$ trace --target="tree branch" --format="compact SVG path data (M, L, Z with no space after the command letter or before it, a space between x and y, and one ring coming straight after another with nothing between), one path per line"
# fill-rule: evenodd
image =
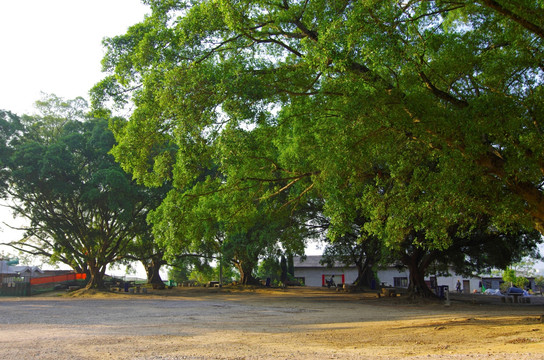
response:
M431 91L434 95L441 99L446 101L460 108L465 108L469 105L467 101L457 99L448 93L441 90L436 87L423 72L419 72L419 75L425 84Z
M498 2L494 0L480 0L484 5L488 7L509 18L519 24L523 27L532 32L538 36L544 39L544 29L541 27L533 23L526 19L525 19L506 8Z
M295 176L291 177L282 178L270 179L260 178L250 177L242 178L241 181L252 180L252 181L267 182L278 182L290 180L297 180L302 178L320 174L320 170L315 172L310 172Z

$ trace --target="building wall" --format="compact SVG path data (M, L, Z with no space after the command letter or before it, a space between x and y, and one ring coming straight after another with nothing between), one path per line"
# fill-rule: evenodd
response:
M500 289L500 285L505 281L500 277L484 277L482 278L484 286L488 289ZM535 283L535 279L534 277L530 277L526 279L530 280L529 281L525 287L526 287L526 289L536 290L537 288Z
M437 286L448 286L450 291L455 291L457 280L461 282L463 292L468 293L473 292L475 289L481 292L481 278L470 278L464 277L453 274L450 276L436 276ZM397 269L392 268L390 269L382 270L378 271L378 275L380 283L386 286L402 286L398 284L399 280L398 279L404 278L408 281L409 273L407 270L398 271ZM425 280L430 282L430 278L428 275ZM397 278L397 285L395 282L395 278Z
M503 281L502 278L491 278L487 277L489 278L484 278L483 281L484 284L487 289L500 289L500 285Z
M461 281L462 287L462 291L465 293L471 293L475 290L480 292L482 287L482 283L480 278L469 278L456 275L454 275L447 277L437 277L437 281L438 285L445 285L449 286L449 291L456 291L456 286L457 280Z
M303 267L299 268L295 267L294 276L297 278L304 278L305 284L307 286L315 286L319 287L322 286L323 276L324 274L327 279L334 275L336 284L341 284L342 275L344 275L344 279L345 283L350 284L356 280L357 276L357 271L354 269L349 269L333 268L329 269L325 267L317 268L311 268Z
M8 262L5 260L0 260L0 274L7 274L9 272L8 267Z
M324 274L328 280L331 275L335 275L335 283L341 284L341 275L344 274L346 284L352 284L357 279L357 272L354 268L350 269L335 268L329 269L325 267L318 268L314 267L295 267L295 277L299 278L303 276L306 286L322 286L322 279ZM448 277L437 276L437 286L448 286L450 291L455 291L456 287L456 283L458 278L463 285L464 292L471 292L476 289L479 291L481 290L481 282L479 278L464 278L456 275ZM379 282L384 286L395 286L404 287L408 285L409 272L405 270L399 271L393 268L378 271ZM430 280L428 276L425 280Z
M385 286L397 286L404 287L398 284L395 284L395 278L405 278L407 283L409 276L407 271L398 271L398 270L394 268L390 268L390 269L379 270L377 276L378 274L378 280L380 285Z

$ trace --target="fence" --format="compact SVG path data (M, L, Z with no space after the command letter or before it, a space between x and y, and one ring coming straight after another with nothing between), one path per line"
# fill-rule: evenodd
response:
M32 277L0 274L0 296L31 296L31 295L47 291L53 290L56 286L72 282L80 282L86 280L86 274L69 273L60 275L40 277Z
M83 274L75 273L70 273L66 274L53 276L39 277L31 278L30 280L30 284L32 285L36 285L50 283L55 283L68 281L79 280L85 280L86 278L86 274L82 273Z
M1 284L0 289L0 296L30 296L30 283L18 281L16 282L6 282Z

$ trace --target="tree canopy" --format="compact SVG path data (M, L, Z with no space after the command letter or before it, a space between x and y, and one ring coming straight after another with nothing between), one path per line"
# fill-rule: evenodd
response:
M2 154L3 172L7 179L2 188L2 195L10 200L10 207L14 214L27 219L24 238L11 244L15 248L37 255L47 256L54 262L62 262L81 272L87 272L90 276L89 287L101 287L104 274L108 265L122 259L127 253L127 247L134 238L150 232L146 219L147 213L162 200L152 190L138 185L121 168L109 153L114 143L113 133L108 129L108 120L89 117L87 112L79 112L73 102L85 106L82 99L70 102L63 102L55 96L50 96L37 106L40 110L44 104L49 111L43 111L40 115L19 117L11 116L11 124L19 128L7 144L8 151ZM60 112L59 107L74 112Z
M452 227L461 232L478 226L476 214L489 215L491 227L507 231L523 226L544 233L544 143L543 139L544 89L544 7L536 0L422 1L238 1L214 0L169 2L148 0L153 12L144 21L131 27L126 34L105 40L104 70L110 74L92 90L94 107L100 108L110 101L121 107L132 101L136 107L129 123L113 128L118 142L113 152L117 160L141 182L155 187L169 180L182 194L210 169L217 168L221 176L205 178L214 185L213 192L242 189L243 201L283 196L284 206L294 209L312 197L325 199L323 211L340 236L343 228L360 216L370 219L364 229L381 237L391 249L410 238L414 245L442 249L450 245L455 237Z

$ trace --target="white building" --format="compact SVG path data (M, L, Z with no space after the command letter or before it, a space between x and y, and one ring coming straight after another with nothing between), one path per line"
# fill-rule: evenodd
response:
M294 277L302 281L307 286L325 286L326 284L325 279L329 279L334 275L335 282L338 284L344 283L349 284L353 283L357 277L357 269L353 267L345 268L340 264L335 264L334 268L328 268L320 263L322 256L307 256L303 261L301 257L294 257L293 261L294 265Z
M294 274L295 278L299 279L307 286L326 286L325 280L331 278L334 274L334 280L336 284L352 284L357 278L357 270L355 266L345 267L340 264L335 264L333 268L328 268L320 263L322 256L306 256L306 258L298 257L294 257ZM481 279L476 277L469 278L456 275L447 277L443 276L437 276L427 277L426 281L430 287L432 280L438 286L448 286L450 291L455 291L457 280L461 281L463 292L469 293L475 290L481 291ZM408 287L409 274L407 269L399 270L394 267L378 271L378 280L383 286Z

